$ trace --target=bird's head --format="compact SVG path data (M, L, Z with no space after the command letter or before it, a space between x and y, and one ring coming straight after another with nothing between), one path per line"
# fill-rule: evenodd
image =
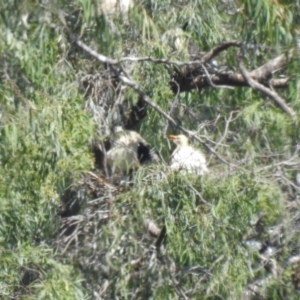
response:
M169 135L168 137L170 141L173 141L176 145L183 146L187 146L189 143L189 138L184 135Z

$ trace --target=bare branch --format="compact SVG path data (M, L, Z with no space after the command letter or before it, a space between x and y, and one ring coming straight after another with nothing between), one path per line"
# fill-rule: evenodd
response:
M226 117L225 118L225 122L226 122L224 131L223 135L219 141L214 148L216 151L217 149L223 142L227 136L228 132L228 130L229 126L232 121L233 115L235 113L239 113L239 111L231 111L230 114L228 121Z
M156 59L149 57L124 57L119 60L112 59L104 56L104 55L98 53L90 48L81 41L74 36L71 36L71 41L78 45L81 48L98 60L104 63L107 63L111 65L117 65L123 62L151 62L159 64L175 65L179 67L183 66L192 65L196 65L205 63L209 61L216 56L221 52L227 49L232 46L240 47L242 43L238 41L229 41L221 44L217 46L207 53L200 60L188 61L190 62L173 61L169 59Z
M207 53L199 60L191 61L187 62L175 61L168 59L157 59L149 57L124 57L119 60L112 59L98 53L87 46L80 40L73 36L70 39L81 48L102 63L107 63L111 65L119 65L123 62L150 62L158 64L175 65L178 67L193 66L193 70L199 68L199 65L203 65L214 58L221 52L233 46L237 47L241 47L242 43L238 41L228 41L217 46ZM244 77L242 74L232 73L218 73L207 76L207 74L202 74L192 79L188 78L190 76L185 76L181 74L182 78L175 78L176 83L180 88L174 86L174 90L182 92L183 91L188 91L197 88L203 88L212 86L215 87L225 85L228 89L228 86L250 86L249 82ZM271 60L262 66L250 72L250 76L259 82L264 83L268 82L275 88L287 88L289 78L279 79L271 79L273 73L280 69L284 68L291 57L293 53L292 49L287 55L283 54ZM173 87L174 83L170 85Z
M250 86L248 82L244 78L241 74L235 73L219 73L211 75L211 82L217 86L222 85L240 87L245 87ZM180 92L186 91L190 91L194 89L199 89L209 87L211 86L210 82L207 80L207 76L204 74L196 77L192 79L188 78L188 76L184 76L184 78L179 79L174 77L174 79L180 87ZM289 78L284 78L282 79L272 79L268 82L275 88L286 88L288 85ZM174 86L173 90L178 90ZM260 80L258 77L257 79L259 82Z
M293 50L291 50L286 54L282 54L279 56L269 61L265 64L258 68L250 72L250 75L252 78L257 80L262 79L268 80L275 72L285 67L286 67L287 63L291 58L293 54Z
M274 100L279 106L282 110L292 117L293 121L296 117L296 114L292 108L291 108L286 104L284 99L279 96L276 92L271 90L253 79L250 74L246 69L242 61L243 55L240 53L238 56L238 64L241 72L243 76L248 83L252 88L257 90L268 96Z
M214 86L212 87L227 86L250 86L248 81L244 78L242 74L230 72L224 73L218 72L209 76L207 74L193 75L194 72L197 71L198 66L193 66L188 69L178 73L175 75L173 81L177 82L180 88L180 91L189 91L195 89L199 89ZM250 76L254 79L266 86L270 85L275 88L286 88L288 85L289 78L275 79L272 78L273 74L277 71L285 67L293 54L293 50L290 50L287 54L283 54L269 61L265 64L250 72ZM173 83L171 83L172 90L174 91L178 90L178 87L175 87Z
M221 52L227 49L232 46L239 47L243 44L242 43L238 41L236 41L232 40L234 41L229 41L221 44L217 46L210 51L205 55L202 58L203 63L207 62L211 60L215 57Z

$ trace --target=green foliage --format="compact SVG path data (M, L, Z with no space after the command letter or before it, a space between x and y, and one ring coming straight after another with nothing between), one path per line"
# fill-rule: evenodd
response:
M25 244L19 244L13 251L1 248L0 247L1 259L0 265L1 269L0 274L1 290L0 294L3 298L1 299L7 299L12 292L22 295L22 299L85 299L85 294L81 286L82 280L72 267L59 263L53 255L51 249L44 245L36 247ZM28 286L28 281L30 276L35 280Z
M249 50L244 57L248 69L255 69L280 53L286 52L295 46L299 37L299 1L246 0L242 1L176 1L166 0L140 1L126 14L102 15L99 1L86 0L74 1L21 1L9 0L1 3L0 22L0 203L1 207L0 222L0 294L4 299L22 295L23 299L80 299L97 297L92 293L101 289L107 299L182 299L180 291L189 292L188 299L240 299L247 285L255 279L263 278L267 272L261 265L261 252L249 249L244 240L255 231L255 221L261 213L267 228L283 223L282 227L293 236L282 233L285 244L275 258L284 265L290 255L297 254L300 246L292 215L299 208L287 209L291 198L298 200L299 187L293 183L299 166L291 159L297 157L296 147L299 136L299 127L266 97L249 88L221 89L212 88L174 95L169 87L173 68L150 62L138 63L124 62L122 66L156 104L189 130L198 132L200 136L235 168L233 172L207 153L211 173L203 178L172 172L165 166L141 168L135 175L133 187L114 196L101 195L94 208L93 192L85 199L89 209L84 218L77 220L78 228L84 228L75 243L66 243L61 257L52 253L57 250L54 241L59 236L61 196L72 182L77 182L83 172L91 170L94 166L88 146L98 126L85 110L85 101L91 91L82 86L82 78L89 74L97 75L103 71L107 76L100 79L108 83L112 100L125 98L129 107L137 103L139 96L128 87L122 95L120 84L108 75L110 69L94 61L70 42L68 34L72 32L98 52L116 59L125 56L163 58L187 61L187 40L192 39L200 49L206 52L225 40L236 39L248 43L257 43L271 48ZM158 112L148 107L147 115L137 127L141 134L168 162L172 148L166 139L166 134L178 132ZM293 279L298 273L297 267L291 266L264 285L270 299L296 299ZM289 88L278 92L299 115L300 101L299 51L295 49L286 71L289 81ZM167 233L160 252L155 249L153 238L146 234L145 220L154 220L160 229L165 227ZM188 22L184 36L183 50L177 50L162 39L165 34L184 26ZM239 72L236 61L237 49L231 49L218 57L219 67L230 65L228 72ZM26 270L39 275L26 286L22 280ZM92 88L98 100L107 96L97 92L95 84ZM292 182L288 188L282 182ZM92 257L92 264L85 264ZM272 78L281 78L275 73ZM204 151L204 146L195 144Z
M0 152L0 201L1 205L0 228L2 233L0 243L1 253L1 281L5 285L0 289L4 297L16 292L15 287L19 285L21 271L32 264L38 267L43 277L31 284L26 299L69 299L83 299L83 292L78 275L75 276L71 266L63 266L51 255L52 249L48 246L38 246L42 243L49 243L58 228L57 214L60 203L60 193L65 189L68 178L77 178L82 171L90 169L92 163L88 149L88 143L94 132L94 125L88 115L84 112L82 99L78 92L78 85L75 79L75 74L61 55L58 38L47 18L49 13L40 9L33 2L30 27L26 28L26 6L25 1L16 14L11 15L15 3L11 1L6 3L6 8L3 12L1 22L1 40L0 45L2 61L2 80L0 84L1 105ZM18 25L20 19L24 20L24 27Z
M274 44L278 47L285 45L288 46L293 42L293 29L294 17L293 6L291 5L291 1L280 1L260 0L256 1L250 0L239 1L239 13L237 16L237 22L241 24L241 34L248 41L262 42Z
M249 253L243 242L244 237L248 234L252 227L254 215L258 212L268 215L266 221L271 225L276 224L278 218L284 211L283 201L284 197L280 190L272 182L265 183L257 182L255 176L237 175L232 175L222 179L218 178L205 178L200 182L198 177L190 176L183 176L179 173L170 173L166 176L166 170L158 168L150 170L146 169L140 169L136 176L135 188L127 193L123 193L115 204L119 212L127 211L127 218L122 222L111 222L106 233L110 238L109 244L114 249L122 249L125 237L122 233L126 229L126 238L130 244L126 246L128 261L132 261L141 250L141 244L134 238L142 235L145 219L154 217L160 227L164 224L167 230L167 243L166 252L181 270L200 267L211 274L210 280L202 283L200 288L203 299L209 299L220 294L224 297L240 297L245 285L249 279L248 275L249 267L248 257ZM159 298L172 292L166 282L171 279L168 273L158 273L154 265L151 274L156 278L158 286L152 297ZM197 284L197 276L186 275L179 279L179 284L189 289ZM121 276L130 280L133 270L128 269L124 270L122 266L122 258L118 255L112 262L115 271L120 268L126 272ZM141 279L142 283L150 273L146 272ZM146 286L143 286L143 293L146 293ZM125 296L127 290L120 293ZM132 223L137 223L133 230ZM146 172L148 181L144 180ZM128 286L126 280L122 284ZM130 284L127 289L134 288ZM120 219L115 215L116 221ZM204 203L203 199L210 204Z

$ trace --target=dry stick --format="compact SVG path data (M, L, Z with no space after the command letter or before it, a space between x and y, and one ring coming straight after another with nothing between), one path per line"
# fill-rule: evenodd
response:
M110 184L105 180L101 178L94 173L89 171L89 172L86 173L88 174L98 181L99 183L104 185L111 189L115 189L115 186L114 186Z
M230 166L235 166L228 162L222 157L212 148L201 140L197 135L191 134L191 132L179 124L170 116L160 108L157 104L152 101L150 97L145 94L136 82L127 75L127 77L123 75L118 74L119 79L126 85L130 87L138 93L141 97L143 101L153 108L158 112L171 123L190 136L191 135L198 141L202 144L221 161L226 164ZM85 44L81 41L73 38L74 43L93 57L103 63L107 63L113 65L118 64L118 61L107 57L103 55L98 53ZM223 48L220 47L219 51ZM209 57L214 54L211 54Z
M202 202L207 205L211 207L213 207L213 205L205 200L200 192L195 189L191 184L187 183L187 187L188 185L199 197Z
M284 99L280 97L277 93L273 91L251 78L250 74L246 69L242 61L243 57L242 53L239 53L238 58L238 64L241 72L243 76L248 83L252 88L257 90L268 96L274 100L284 112L291 116L294 121L296 121L296 115L295 111L286 104Z
M226 123L225 127L224 132L221 138L218 142L214 148L214 150L218 150L217 149L222 143L226 137L228 133L229 124L231 123L233 114L234 113L238 112L239 111L231 111L230 114L228 121L226 117L225 118Z

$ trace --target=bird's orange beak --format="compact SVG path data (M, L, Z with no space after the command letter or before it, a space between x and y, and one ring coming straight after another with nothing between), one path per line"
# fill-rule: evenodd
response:
M169 135L168 138L170 141L173 141L177 139L177 136L173 135Z

